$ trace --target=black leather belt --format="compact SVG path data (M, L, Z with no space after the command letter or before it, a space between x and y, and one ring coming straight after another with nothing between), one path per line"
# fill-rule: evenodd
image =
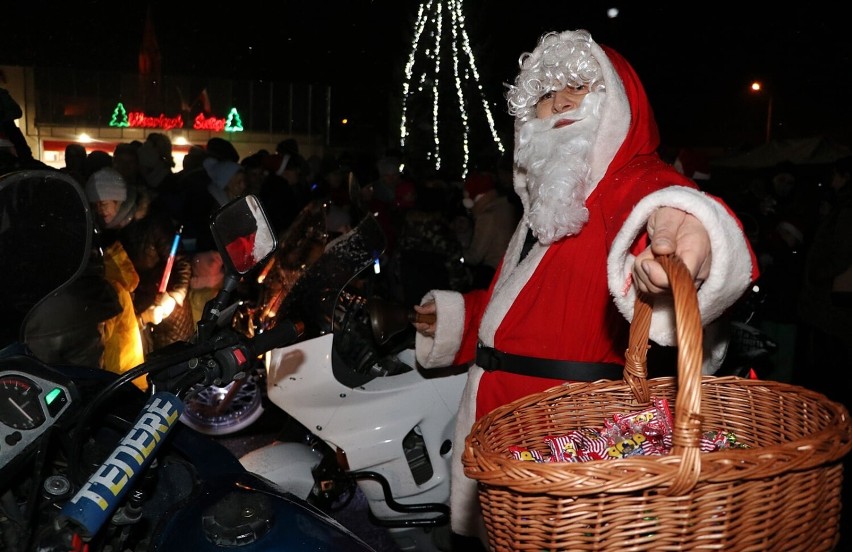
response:
M589 382L603 379L610 380L622 380L624 367L615 363L602 363L565 361L517 355L503 352L479 343L477 347L476 358L476 364L487 371L503 371L523 375L566 380Z

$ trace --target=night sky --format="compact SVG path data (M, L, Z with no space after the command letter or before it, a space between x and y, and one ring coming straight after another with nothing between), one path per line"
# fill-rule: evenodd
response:
M762 79L773 96L773 137L788 138L823 134L849 145L852 141L852 25L833 8L809 2L784 12L776 2L765 10L744 2L686 3L649 8L636 1L611 4L562 2L518 3L532 8L521 14L505 10L509 3L492 0L466 0L464 6L468 29L488 97L494 102L499 125L511 125L503 103L504 84L514 79L519 54L533 48L540 34L550 30L588 28L597 41L614 47L633 64L646 86L660 126L664 144L739 147L764 140L768 98L748 91L750 80ZM402 69L408 54L417 2L402 0L281 1L273 3L244 0L224 10L216 4L156 1L149 3L161 52L164 73L333 84L337 101L348 103L358 117L386 118L386 104L400 94ZM50 5L19 1L5 4L0 36L0 63L135 71L148 4L91 0ZM609 5L621 7L617 20L605 16Z

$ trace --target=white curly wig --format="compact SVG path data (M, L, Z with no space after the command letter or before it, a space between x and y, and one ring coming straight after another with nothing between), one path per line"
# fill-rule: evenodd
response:
M548 92L560 90L568 86L589 85L590 91L604 91L604 86L600 64L593 56L591 47L592 41L590 33L584 30L575 31L550 32L543 35L534 51L521 54L519 61L520 72L507 92L508 112L516 118L516 122L521 124L535 117L535 107L540 98Z

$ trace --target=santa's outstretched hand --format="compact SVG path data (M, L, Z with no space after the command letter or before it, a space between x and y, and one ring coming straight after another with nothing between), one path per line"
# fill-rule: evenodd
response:
M667 276L661 265L652 259L659 255L676 254L688 269L698 288L709 276L712 257L709 235L700 221L691 214L672 207L661 207L654 211L648 219L646 227L651 242L649 247L635 257L633 269L633 280L638 290L644 293L658 294L670 292L670 284Z

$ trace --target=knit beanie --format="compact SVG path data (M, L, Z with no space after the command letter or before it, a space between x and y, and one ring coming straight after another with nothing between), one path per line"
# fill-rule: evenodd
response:
M262 162L263 167L275 175L282 176L287 166L291 156L288 154L272 154L265 157Z
M119 172L113 168L109 167L105 167L92 174L87 181L85 189L88 200L93 203L101 201L112 200L122 202L126 200L127 196L127 186L123 178Z
M204 160L203 165L207 173L210 177L212 181L220 190L224 190L231 179L236 173L242 170L242 166L235 162L228 160L218 160L212 157Z
M467 177L464 184L464 188L469 198L475 200L478 195L483 194L495 188L495 179L490 173L480 172L472 172Z
M222 138L214 137L209 139L206 145L206 152L214 158L222 160L228 160L236 162L240 161L240 155L232 143Z
M139 160L139 167L142 174L148 187L153 188L158 187L161 183L170 173L170 168L166 166L166 161L161 158L154 145L149 142L145 142L142 146L140 146L137 152Z

